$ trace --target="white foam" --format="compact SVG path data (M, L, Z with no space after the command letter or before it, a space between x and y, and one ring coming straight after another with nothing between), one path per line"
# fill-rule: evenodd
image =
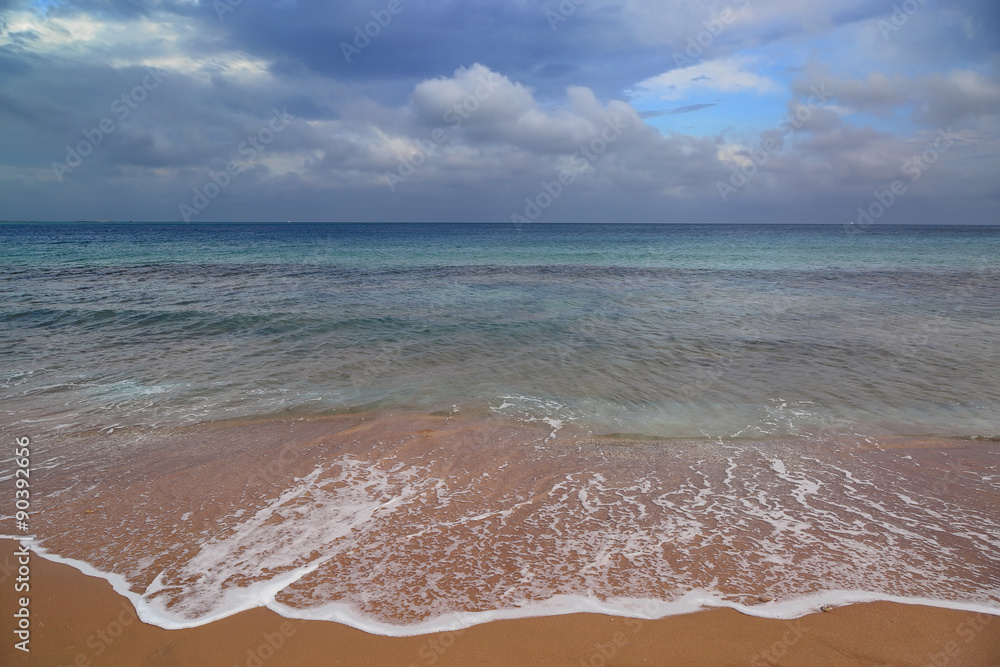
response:
M751 616L772 619L792 619L818 612L824 606L838 606L879 601L926 606L1000 616L1000 607L922 597L905 597L858 590L831 590L753 605L746 605L731 601L714 591L702 589L690 590L670 601L645 598L610 598L603 601L593 596L555 595L522 607L473 612L450 612L426 621L403 625L386 623L359 613L349 604L332 602L306 609L292 607L274 601L278 592L315 569L315 564L279 575L261 585L255 585L244 591L239 600L233 599L214 613L193 619L180 619L150 604L140 595L131 591L123 576L102 571L83 561L53 554L39 544L24 540L22 536L0 535L0 539L12 539L27 545L34 553L51 561L71 566L84 574L105 579L117 593L129 600L144 623L171 630L199 627L252 608L265 607L289 619L332 621L372 634L394 637L401 637L457 630L497 620L553 616L578 613L591 613L650 620L716 608L729 608Z
M553 429L546 440L551 440L555 438L560 430L570 421L578 420L579 416L574 414L564 405L556 401L528 396L518 396L506 395L498 397L503 401L499 406L490 406L491 410L499 414L510 416L524 423L539 422L547 424Z
M549 470L538 470L530 452L505 461L464 461L456 468L448 458L397 456L391 444L378 446L376 456L353 453L326 460L283 490L218 518L196 514L207 521L182 526L192 513L165 509L159 524L175 528L164 541L142 539L148 528L130 530L99 552L65 551L120 574L107 576L79 560L52 558L105 578L142 610L142 619L165 628L194 627L253 607L268 607L288 617L333 620L378 634L413 635L493 620L584 611L651 618L716 606L730 607L754 615L791 619L821 606L869 600L891 600L1000 614L1000 594L989 574L996 566L1000 532L988 510L971 495L928 497L923 477L907 478L909 467L846 455L829 462L804 457L785 446L730 448L710 454L700 448L679 448L666 476L654 466L623 467L617 451L597 451ZM131 525L155 520L140 492ZM778 602L746 606L737 603L762 593ZM798 593L822 585L830 591L803 597ZM636 448L625 461L630 466L645 450ZM573 450L557 443L551 448L562 456ZM468 604L487 611L454 612ZM663 596L661 602L638 598L647 595ZM597 594L624 596L599 601Z

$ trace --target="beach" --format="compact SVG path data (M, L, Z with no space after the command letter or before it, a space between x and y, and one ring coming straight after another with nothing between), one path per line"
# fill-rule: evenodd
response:
M312 226L198 226L58 227L0 227L15 252L0 269L4 410L0 439L9 446L0 480L6 550L31 535L30 596L23 605L6 566L3 656L20 659L15 624L28 623L34 664L258 665L263 664L635 664L995 664L1000 610L1000 362L993 342L1000 333L1000 270L992 264L1000 239L994 228L884 228L859 238L824 226Z
M988 603L948 603L934 586L988 587L993 573L988 552L977 554L966 539L933 543L949 557L922 548L915 534L904 552L883 549L884 530L844 537L857 513L832 521L833 502L796 513L792 506L771 509L771 517L794 531L796 546L776 545L776 553L809 555L783 564L766 553L773 526L758 532L723 514L674 515L683 495L653 513L658 492L627 476L674 473L677 490L702 480L687 500L688 510L735 501L712 497L706 443L672 443L675 459L662 461L663 442L552 435L548 425L511 431L507 424L442 415L364 414L314 420L235 421L147 433L83 435L75 449L88 452L87 441L137 442L157 453L142 467L127 453L102 465L100 484L76 470L62 479L51 470L49 484L67 484L59 503L34 516L43 551L116 584L33 554L30 559L31 658L3 649L27 664L93 664L229 665L296 664L446 665L589 664L988 665L1000 660L1000 626ZM895 493L910 500L879 509L898 534L927 520L918 514L901 520L919 492L939 510L962 504L949 527L954 534L978 530L997 503L989 488L969 494L970 469L995 469L998 443L908 439L851 445L835 462L845 488L892 473ZM715 467L716 485L733 482L734 461L763 468L763 483L740 494L755 497L784 476L788 489L771 489L764 509L786 494L809 501L793 455L810 461L832 446L771 442L764 463L749 464L734 451ZM714 523L671 543L662 533L697 518ZM13 580L15 542L4 540L8 582ZM656 553L640 554L644 533L659 535ZM884 591L847 593L877 575ZM631 513L615 503L623 487L632 506L650 509ZM540 527L562 523L561 540L547 539ZM6 585L4 609L16 609L12 585ZM317 475L316 461L334 462L328 472ZM337 506L320 489L339 489ZM450 502L439 481L447 480L455 502ZM582 472L600 468L600 484ZM295 559L311 550L316 564ZM981 516L965 528L958 519ZM805 522L824 520L807 532Z
M249 611L200 627L183 630L166 630L140 622L128 600L116 595L105 580L84 575L70 567L37 558L32 559L32 634L29 655L13 648L8 640L0 649L4 665L288 666L297 665L573 665L850 665L979 666L1000 664L1000 620L995 616L914 605L867 603L809 614L793 620L760 619L729 610L706 611L652 621L583 614L493 622L458 631L398 638L376 636L332 622L289 620L265 609ZM15 608L8 576L0 590L0 602L5 610ZM11 563L16 544L3 539L0 562ZM10 617L5 613L3 635L9 638Z
M814 0L618 0L470 1L0 0L0 533L0 667L547 666L586 667L1000 666L1000 1Z

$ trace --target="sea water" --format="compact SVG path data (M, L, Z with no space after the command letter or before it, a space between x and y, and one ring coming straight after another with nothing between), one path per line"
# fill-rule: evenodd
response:
M1000 226L873 226L863 231L816 225L144 224L0 224L0 382L5 436L31 435L42 477L37 523L43 549L114 575L160 624L193 624L266 602L288 615L333 618L390 633L423 631L439 620L587 607L637 614L637 601L679 609L693 599L779 610L820 593L922 599L995 610L1000 604L998 437L1000 417ZM95 541L93 533L114 528L119 537Z

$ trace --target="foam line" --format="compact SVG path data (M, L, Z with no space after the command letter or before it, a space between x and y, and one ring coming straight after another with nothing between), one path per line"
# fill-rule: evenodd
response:
M590 613L650 620L716 608L729 608L754 617L791 620L819 611L822 606L840 606L879 601L926 606L1000 616L1000 608L971 603L919 597L905 597L865 591L830 590L756 605L744 605L730 601L709 590L693 590L672 601L626 598L615 598L602 601L594 597L571 595L557 595L522 608L472 612L452 612L418 623L399 625L381 622L360 614L348 604L333 602L307 609L299 609L276 602L275 597L281 590L316 569L323 561L318 561L243 589L241 594L224 607L193 620L182 620L156 608L130 589L126 580L120 575L104 572L84 561L60 556L21 536L0 535L0 539L11 539L25 544L38 555L51 561L71 566L84 574L105 579L118 594L128 599L136 609L138 617L145 623L170 630L199 627L253 608L265 607L288 619L332 621L372 634L395 637L410 636L463 629L491 621L582 613Z

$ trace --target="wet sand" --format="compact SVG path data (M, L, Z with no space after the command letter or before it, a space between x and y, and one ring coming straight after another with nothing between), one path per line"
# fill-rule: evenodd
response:
M196 628L169 631L139 622L130 603L114 592L108 582L32 555L30 567L31 654L15 649L12 624L15 607L14 572L16 542L0 540L0 611L0 665L97 665L208 666L397 665L403 666L534 665L608 666L619 665L910 665L919 666L1000 665L1000 617L914 605L879 602L841 607L791 620L763 620L723 608L650 621L581 614L491 622L460 631L396 638L375 636L333 622L288 620L266 609L251 610Z
M828 591L874 591L899 597L952 600L995 607L1000 571L995 550L1000 450L995 442L915 440L895 444L826 438L730 443L598 439L545 425L434 415L380 413L310 420L221 422L191 427L105 433L51 440L60 452L37 451L31 526L51 552L121 576L160 613L183 626L202 618L249 609L271 599L316 620L331 620L323 605L346 604L361 629L395 635L394 626L428 623L419 634L451 627L433 620L451 612L528 612L561 595L560 612L609 612L578 600L676 600L689 590L710 591L718 599L749 606ZM784 617L809 611L808 605L781 612ZM655 617L669 610L642 610ZM628 602L614 608L628 614Z
M30 655L15 649L17 545L0 539L0 665L195 665L260 667L275 665L563 665L599 667L626 665L1000 665L1000 615L885 602L837 606L826 613L806 602L794 620L768 620L722 608L647 621L588 613L491 621L458 632L429 632L450 626L445 621L409 637L385 637L327 620L290 620L260 605L268 599L311 615L328 603L347 603L357 619L394 625L428 621L447 611L533 610L552 595L674 600L691 581L733 604L756 605L822 591L879 590L895 595L994 604L998 576L992 544L997 504L998 443L923 439L770 441L745 443L659 442L559 432L547 425L459 419L448 415L358 414L319 420L246 420L172 429L97 433L52 441L61 451L36 450L42 474L33 477L32 526L48 549L124 577L157 614L190 625L208 614L244 609L205 625L172 631L140 622L132 605L105 581L32 554L30 568ZM287 573L297 577L277 593L259 585Z

